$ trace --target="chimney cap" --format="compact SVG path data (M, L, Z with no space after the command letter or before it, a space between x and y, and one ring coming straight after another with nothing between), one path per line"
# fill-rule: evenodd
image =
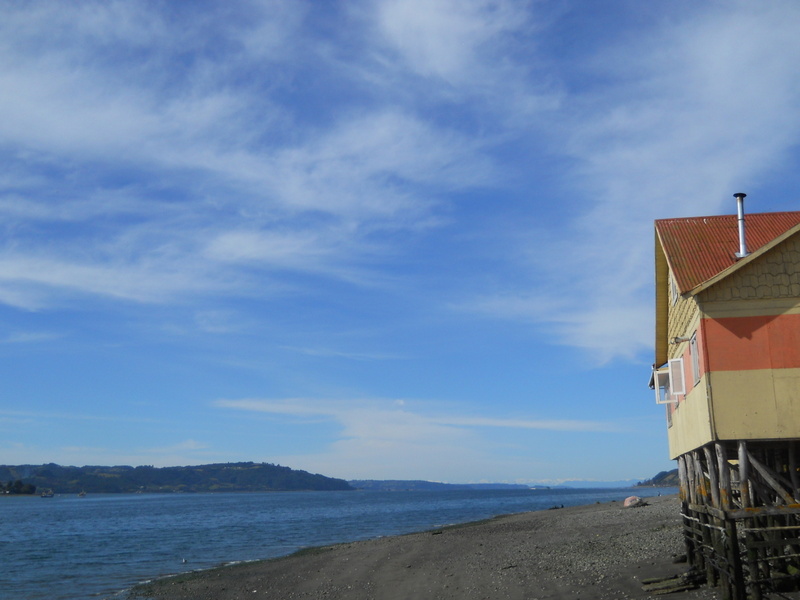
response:
M743 199L745 198L747 194L743 193L737 193L733 194L733 196L738 199Z

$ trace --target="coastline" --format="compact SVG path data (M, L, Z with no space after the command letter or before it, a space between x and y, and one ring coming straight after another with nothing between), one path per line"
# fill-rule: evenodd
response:
M653 598L643 587L643 580L685 574L687 565L675 563L675 557L683 553L680 506L677 496L647 497L647 507L623 508L621 501L516 514L430 531L309 549L282 558L231 565L161 579L134 587L127 596L132 600L232 600L236 598L317 598L357 600L422 598L446 600L496 598L527 599L584 598ZM717 599L713 589L705 587L670 594L671 599Z

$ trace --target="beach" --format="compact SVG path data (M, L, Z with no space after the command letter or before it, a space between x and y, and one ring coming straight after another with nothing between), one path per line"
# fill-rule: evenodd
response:
M165 578L136 587L130 598L161 600L231 600L248 598L357 600L444 599L615 599L656 597L651 581L686 574L688 566L675 560L684 553L679 502L676 496L646 498L647 506L626 509L618 502L523 513L419 533L310 549L284 558L233 565ZM718 599L713 589L704 586L669 594L669 599Z

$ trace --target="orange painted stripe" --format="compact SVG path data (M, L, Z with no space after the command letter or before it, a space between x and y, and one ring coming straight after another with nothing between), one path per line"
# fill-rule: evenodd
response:
M704 342L709 371L729 371L767 369L800 368L800 314L724 318L720 319L703 319Z

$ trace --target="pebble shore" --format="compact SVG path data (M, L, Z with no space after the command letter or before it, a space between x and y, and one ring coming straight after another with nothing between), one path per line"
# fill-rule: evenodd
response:
M643 588L643 581L686 573L687 565L675 561L683 552L679 500L673 496L648 498L646 507L626 508L617 502L518 514L426 532L312 549L284 558L201 571L159 580L133 589L130 598L145 600L329 599L368 600L431 599L443 600L504 599L535 600L558 599L626 599L655 597ZM705 587L671 594L667 598L709 600L719 598L713 589Z

